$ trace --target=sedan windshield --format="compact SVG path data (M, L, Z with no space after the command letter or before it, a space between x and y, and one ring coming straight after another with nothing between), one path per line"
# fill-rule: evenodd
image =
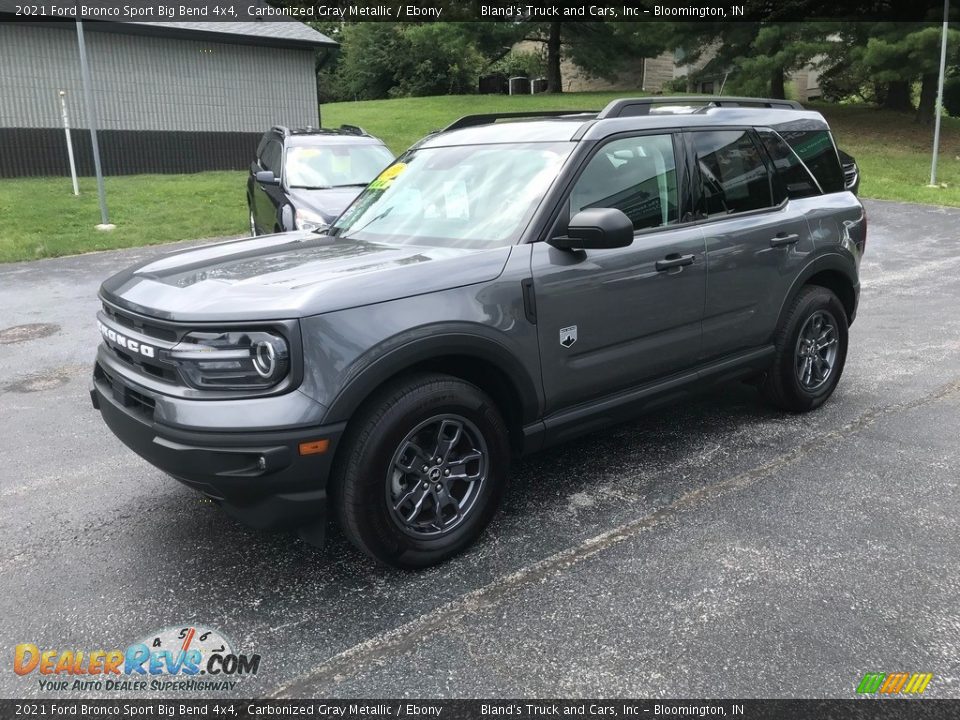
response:
M459 146L419 149L409 152L379 175L335 223L331 234L387 244L420 244L453 247L488 248L516 243L524 228L574 146L571 142L556 143L520 143Z
M288 186L294 188L309 188L313 189L352 186L366 186L387 165L393 160L393 156L385 146L370 144L361 144L351 145L346 144L314 147L306 146L294 146L287 150L284 169Z

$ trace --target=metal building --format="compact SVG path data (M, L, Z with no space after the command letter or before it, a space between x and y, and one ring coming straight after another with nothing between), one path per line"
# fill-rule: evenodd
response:
M259 137L276 123L294 127L319 124L315 66L318 48L336 46L334 41L300 22L221 22L115 23L86 21L84 27L99 124L99 145L105 174L173 173L246 168L253 158ZM58 91L66 90L71 126L86 130L76 31L74 22L0 22L0 177L67 174L69 170ZM79 174L93 174L89 132L72 132Z

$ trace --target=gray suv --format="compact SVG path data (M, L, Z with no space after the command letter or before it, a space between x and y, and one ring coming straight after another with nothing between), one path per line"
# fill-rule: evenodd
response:
M813 410L826 401L840 380L859 294L858 266L866 241L865 210L845 185L836 147L823 116L782 100L617 99L600 112L468 116L419 142L379 175L327 230L258 237L177 251L120 273L103 282L92 400L113 432L139 455L254 527L295 529L309 543L322 544L329 510L353 544L380 561L404 568L428 567L473 543L494 514L507 482L509 461L632 416L664 398L735 379L753 380L776 405L794 413ZM785 138L802 138L804 160Z

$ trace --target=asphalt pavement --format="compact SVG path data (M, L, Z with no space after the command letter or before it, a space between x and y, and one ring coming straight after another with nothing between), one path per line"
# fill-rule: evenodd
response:
M164 250L149 248L0 266L0 650L10 659L17 643L35 643L43 649L118 650L165 627L217 628L239 652L261 654L259 674L244 678L231 695L298 697L851 697L864 672L932 672L929 698L960 696L960 211L868 200L869 230L859 317L851 329L847 368L832 401L811 415L787 416L765 405L750 386L735 385L525 460L514 469L503 509L478 545L450 563L421 573L380 569L335 534L325 550L313 549L291 535L248 530L135 456L110 434L88 400L89 375L98 335L94 320L98 283L116 269ZM19 678L8 663L0 669L0 696L76 696L40 690L36 674ZM117 693L88 691L85 696L116 697Z

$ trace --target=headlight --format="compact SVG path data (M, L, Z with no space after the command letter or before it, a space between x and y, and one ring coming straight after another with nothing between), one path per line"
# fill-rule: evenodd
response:
M326 221L323 217L316 213L305 209L296 209L295 214L295 224L297 229L302 230L312 230L327 225Z
M167 359L177 366L191 386L202 389L249 390L267 389L274 386L286 377L290 367L289 348L285 339L277 334L264 331L245 332L241 331L209 332L189 332L175 347L166 351Z

